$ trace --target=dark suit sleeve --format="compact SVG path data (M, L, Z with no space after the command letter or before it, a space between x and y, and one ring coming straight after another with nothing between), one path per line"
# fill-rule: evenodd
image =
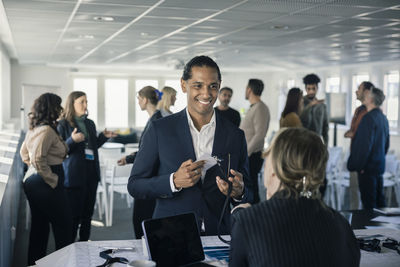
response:
M322 127L322 135L324 142L327 147L329 146L329 123L327 107L324 103L324 109Z
M362 119L360 124L356 132L356 134L352 142L351 149L351 153L347 163L347 167L349 171L355 171L359 172L364 169L371 151L372 149L374 134L374 127L372 119L369 116L365 115Z
M248 266L247 257L247 247L245 244L245 238L243 229L241 226L240 222L236 215L238 214L233 214L231 218L232 218L231 236L230 251L230 255L229 266L232 267L243 267Z
M244 136L244 132L241 130L240 132L242 141L241 144L240 160L239 165L238 171L243 175L244 188L244 192L243 199L239 202L232 200L232 204L248 203L252 203L253 199L252 189L251 191L252 186L252 182L249 175L249 164L247 152L247 148L246 141Z
M96 138L96 142L97 148L100 148L108 139L104 134L102 131ZM95 134L96 133L97 133L96 127L95 123L91 120L89 120L90 125L93 129Z
M79 143L74 142L70 134L69 133L68 128L69 128L67 124L69 123L65 120L58 124L57 129L57 130L60 135L65 141L68 146L69 149L68 154L69 154L75 150L78 146Z
M142 137L142 142L139 150L136 155L135 161L129 178L128 187L129 193L135 198L141 199L164 198L173 197L170 185L170 173L158 175L159 165L159 147L156 129L153 122L152 122L147 130ZM171 153L173 153L173 147L171 147Z

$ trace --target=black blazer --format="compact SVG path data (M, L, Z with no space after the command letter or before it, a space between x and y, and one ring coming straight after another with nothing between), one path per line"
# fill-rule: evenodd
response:
M136 157L128 184L128 192L136 199L149 199L156 198L156 205L153 217L156 218L175 215L194 211L198 219L204 218L205 230L207 235L217 235L217 223L226 197L219 190L216 184L216 176L222 176L218 166L214 166L207 171L203 183L201 180L195 185L175 193L171 192L170 175L177 170L183 162L189 159L196 160L192 139L187 118L186 109L180 112L151 122L142 139L141 145ZM227 155L231 153L231 168L242 173L245 187L243 202L252 202L251 183L248 173L248 162L246 142L243 131L216 113L216 127L213 146L212 155L224 159L221 163L223 170L227 170ZM230 232L230 213L228 208L225 215L221 227L221 232L226 234ZM234 206L241 202L233 202Z
M84 185L85 179L93 179L100 180L100 172L98 150L107 140L103 133L97 135L95 123L89 119L85 119L85 123L89 138L83 142L75 143L70 136L74 128L65 119L61 119L57 127L58 132L68 145L69 149L67 158L64 160L63 164L65 176L64 185L66 187L79 187ZM88 142L88 147L94 151L94 160L96 171L95 177L85 177L84 174L87 167L86 165L85 152L85 143ZM81 132L77 126L78 132Z
M232 236L229 266L301 266L342 266L359 266L360 260L360 252L358 244L350 225L339 213L329 208L324 208L319 201L303 198L297 200L293 198L287 199L280 198L279 195L246 209L239 210L233 214L232 219L233 223L231 236Z

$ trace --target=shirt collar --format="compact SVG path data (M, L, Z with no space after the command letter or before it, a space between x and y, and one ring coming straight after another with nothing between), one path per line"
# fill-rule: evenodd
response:
M188 111L188 108L186 108L186 113L188 121L189 127L196 130L198 132L199 132L195 126L193 121ZM211 119L210 122L203 126L202 128L205 128L210 126L214 126L215 124L216 119L215 118L215 111L213 108L213 114Z

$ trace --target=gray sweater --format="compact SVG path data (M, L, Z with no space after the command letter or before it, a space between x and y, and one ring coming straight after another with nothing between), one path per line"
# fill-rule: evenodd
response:
M304 127L316 133L322 137L326 146L328 146L329 136L328 137L329 129L328 114L326 104L322 103L311 106L310 103L311 101L306 97L304 97L304 109L300 116L301 121L303 126Z
M264 146L264 140L266 136L268 130L270 119L270 114L268 106L262 101L260 101L250 106L252 107L247 111L245 118L241 121L240 128L244 131L247 144L248 156L256 152L262 151Z

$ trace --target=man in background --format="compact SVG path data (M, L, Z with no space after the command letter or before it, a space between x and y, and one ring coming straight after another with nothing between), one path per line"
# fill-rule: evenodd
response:
M326 146L328 146L329 136L328 138L329 126L327 108L323 100L318 100L316 96L318 89L318 84L320 83L320 79L317 75L313 74L307 74L303 79L303 83L305 84L306 94L304 98L304 108L300 116L301 121L303 126L304 127L320 135L323 139Z
M270 119L270 112L268 107L261 99L261 95L265 86L262 81L258 79L250 79L246 88L245 96L251 105L243 121L241 122L240 127L245 133L247 144L247 151L249 158L249 162L250 178L253 184L253 188L252 189L254 197L254 203L258 203L260 199L258 191L258 173L260 172L263 162L263 158L261 157L264 146L264 140L268 130Z
M233 94L233 90L231 88L227 87L222 87L224 88L221 88L218 95L218 99L220 103L215 109L217 111L225 118L230 121L238 127L239 127L241 121L240 114L238 111L230 107L229 106L230 101Z
M352 119L350 128L344 135L345 138L349 138L353 139L359 125L363 117L367 112L366 106L363 103L365 93L375 86L370 82L364 80L359 86L355 93L357 100L361 101L361 105L355 109L354 115ZM350 209L358 209L359 207L358 187L358 183L357 172L350 172Z
M385 207L386 204L383 192L383 179L382 175L385 170L385 157L389 147L389 129L388 120L380 108L385 98L383 92L377 88L372 88L364 94L363 103L367 109L367 113L363 117L352 140L350 156L347 163L347 167L349 171L357 171L358 175L358 180L362 203L364 209L371 209L379 207Z

